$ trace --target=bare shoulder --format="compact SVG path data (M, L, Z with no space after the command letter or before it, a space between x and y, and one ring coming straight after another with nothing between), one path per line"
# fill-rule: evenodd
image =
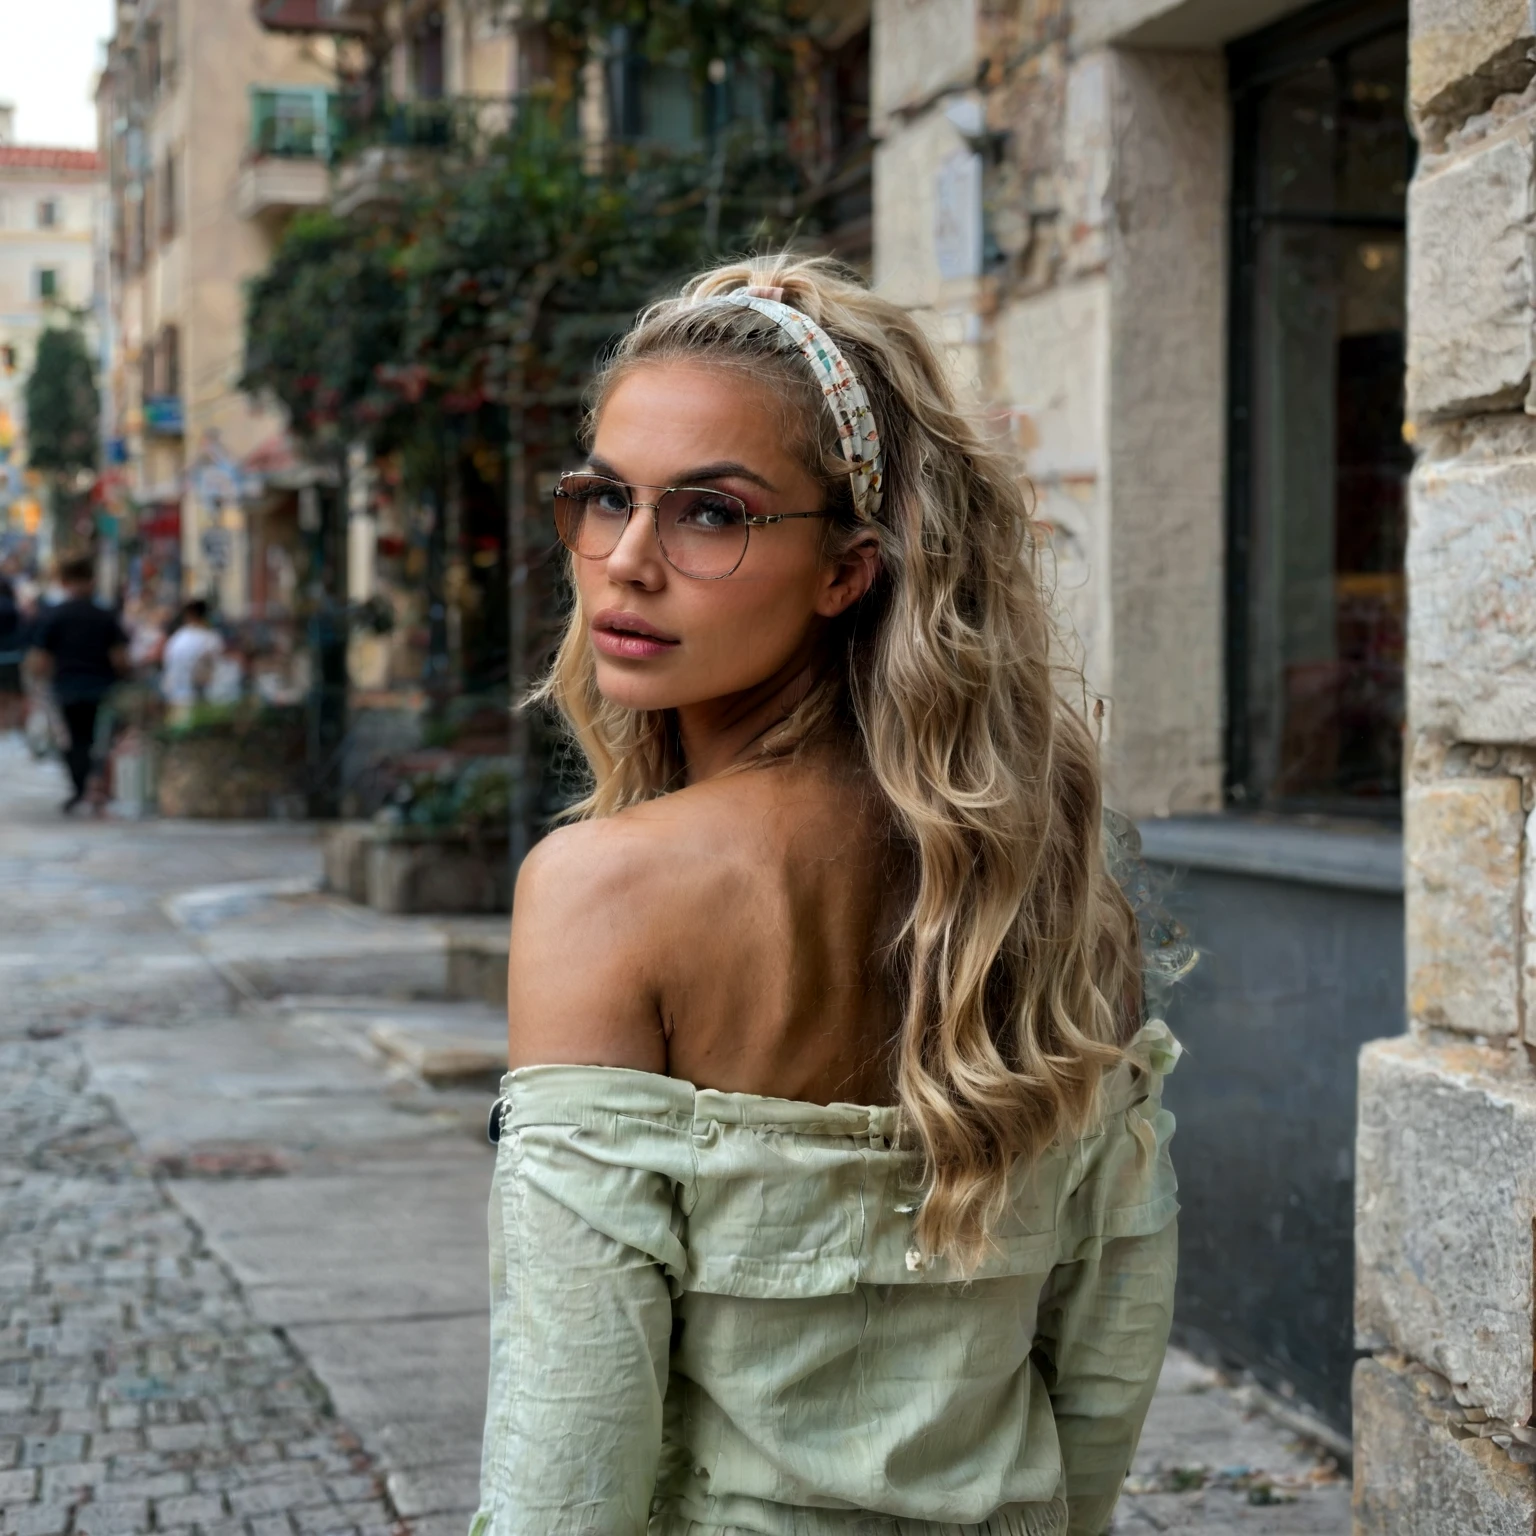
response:
M654 890L658 875L656 839L623 816L567 826L549 834L530 851L519 873L513 907L508 976L509 1061L512 1068L543 1063L573 1063L665 1071L666 1053L652 963Z
M545 1063L574 1063L666 1072L675 1000L694 993L700 966L719 967L742 939L730 915L762 911L786 858L821 859L838 856L833 816L815 784L787 771L735 773L685 788L606 818L567 826L547 836L530 852L519 875L514 905L508 984L509 1058L513 1067Z

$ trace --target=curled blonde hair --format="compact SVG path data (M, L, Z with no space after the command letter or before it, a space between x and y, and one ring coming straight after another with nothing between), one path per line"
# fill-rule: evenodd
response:
M1102 1074L1116 1063L1141 1009L1136 920L1103 858L1099 753L1087 720L1062 687L1061 658L1027 495L1011 464L964 417L934 351L914 319L826 259L777 255L720 266L644 313L613 355L595 386L596 411L619 379L640 364L684 358L740 372L776 388L786 402L786 425L827 494L829 558L872 529L879 537L880 577L832 635L823 676L762 747L773 758L836 736L852 746L887 803L889 817L912 862L912 896L896 941L905 994L896 1063L902 1128L922 1150L925 1180L916 1237L923 1252L972 1263L1006 1204L1011 1170L1092 1124ZM590 766L594 786L574 814L600 817L668 791L685 768L671 715L619 709L598 692L592 653L578 612L536 697L562 712ZM885 453L883 505L872 523L857 516L832 416L806 363L777 324L748 307L703 302L747 284L773 287L834 339L868 391Z

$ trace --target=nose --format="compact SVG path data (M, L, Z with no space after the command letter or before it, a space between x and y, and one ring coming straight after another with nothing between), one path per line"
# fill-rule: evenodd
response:
M646 590L658 590L665 582L665 563L656 534L651 503L635 502L620 541L606 560L606 571L609 579L620 584L634 585Z

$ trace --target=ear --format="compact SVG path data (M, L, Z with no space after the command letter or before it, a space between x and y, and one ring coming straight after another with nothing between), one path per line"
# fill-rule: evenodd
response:
M847 549L836 564L828 567L815 609L820 616L831 619L844 613L861 599L873 585L879 573L879 538L873 530L859 535Z

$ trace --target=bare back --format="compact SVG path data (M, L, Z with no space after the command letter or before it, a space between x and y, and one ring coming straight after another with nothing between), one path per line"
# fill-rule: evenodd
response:
M509 980L509 1038L512 1066L558 1061L634 1067L671 1075L704 1087L820 1102L892 1103L891 1046L899 1020L886 959L903 886L876 797L846 773L822 763L780 765L724 775L610 818L562 830L539 846L519 882Z

